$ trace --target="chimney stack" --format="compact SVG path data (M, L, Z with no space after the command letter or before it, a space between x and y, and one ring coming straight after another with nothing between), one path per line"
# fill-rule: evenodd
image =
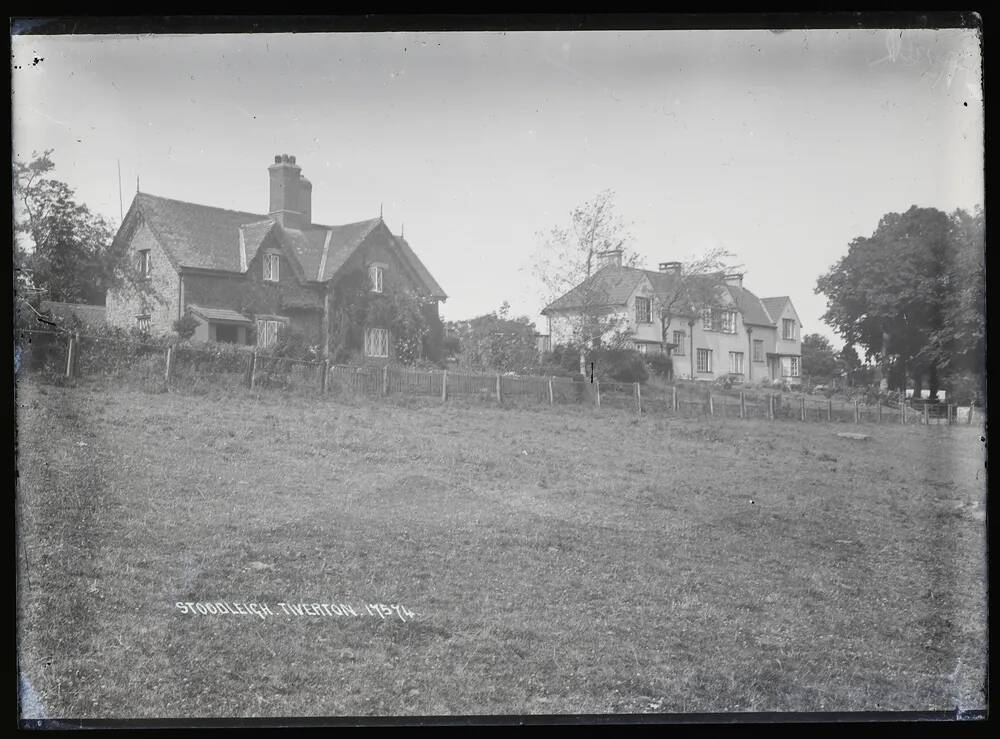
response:
M659 263L659 272L680 275L681 273L681 262L675 261L663 262Z
M281 154L274 157L274 163L269 166L270 194L270 202L269 215L283 225L293 228L302 228L311 224L311 183L301 175L301 168L297 166L293 155Z
M725 283L728 285L737 287L742 288L743 277L743 273L732 273L724 276Z
M617 267L622 267L622 249L618 248L602 251L597 253L598 263L599 269L609 265Z

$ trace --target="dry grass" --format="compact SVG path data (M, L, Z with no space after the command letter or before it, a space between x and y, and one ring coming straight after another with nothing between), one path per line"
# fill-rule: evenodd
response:
M867 427L868 443L837 438L844 425L648 417L605 409L512 409L399 402L310 402L303 398L190 396L21 384L19 391L19 647L22 671L47 717L154 717L941 709L985 707L985 452L975 427ZM419 614L409 623L379 619L183 617L173 605L182 600L401 603Z

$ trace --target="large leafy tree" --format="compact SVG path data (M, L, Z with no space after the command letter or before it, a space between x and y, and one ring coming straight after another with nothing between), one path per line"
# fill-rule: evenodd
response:
M958 298L953 294L962 279L969 280L978 270L975 259L968 255L982 250L982 240L976 245L976 217L959 211L950 216L934 208L913 207L906 212L885 214L871 237L859 237L850 242L848 254L840 259L828 273L819 278L815 292L825 294L829 306L823 318L849 343L864 349L866 358L878 361L897 386L910 376L918 390L926 377L932 394L936 394L942 372L953 372L959 369L954 352L955 344L948 339L951 328L960 325L969 334L961 352L975 352L975 337L981 308L971 295Z
M446 326L447 334L452 340L456 349L456 357L460 366L471 370L506 371L524 372L538 361L534 325L527 316L511 317L509 303L504 302L499 310L467 320L450 322Z
M115 268L121 256L113 246L114 228L105 219L91 212L87 206L77 202L72 188L51 176L55 166L51 158L51 149L39 154L33 153L31 162L14 161L13 170L13 190L15 202L15 267L20 275L30 275L31 284L39 293L57 301L104 304L106 291L116 281Z
M801 340L801 350L802 372L806 377L829 379L836 377L841 371L841 364L829 340L820 334L807 334Z

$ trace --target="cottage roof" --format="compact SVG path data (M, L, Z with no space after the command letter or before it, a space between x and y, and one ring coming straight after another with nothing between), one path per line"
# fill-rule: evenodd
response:
M187 267L236 272L244 271L267 236L272 233L295 258L305 280L324 282L334 277L355 251L383 221L379 218L341 225L312 224L302 230L279 225L266 214L257 214L208 206L161 197L145 193L137 193L132 207L140 212L176 268ZM429 296L445 299L446 295L405 240L393 235L386 228L386 233L398 246L401 257L423 283Z

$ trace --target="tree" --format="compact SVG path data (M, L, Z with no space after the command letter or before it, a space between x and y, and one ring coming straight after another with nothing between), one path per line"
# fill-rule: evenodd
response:
M31 163L15 161L13 171L13 189L16 207L15 234L22 241L15 246L15 267L19 274L30 274L33 285L56 301L104 304L106 290L116 281L115 268L121 256L113 246L114 228L104 219L92 213L87 206L76 202L73 190L66 184L49 176L55 166L51 158L51 149L39 154L33 153Z
M538 359L534 325L527 316L511 317L509 304L505 301L498 311L476 317L469 320L449 322L446 327L447 333L457 350L456 357L460 366L474 370L506 371L522 372L536 364Z
M968 361L965 351L977 353L977 336L984 336L979 283L984 273L976 255L982 251L981 220L960 210L950 216L937 209L913 207L904 214L890 213L882 217L872 236L854 238L845 256L817 281L816 292L826 295L829 304L823 319L849 343L864 348L866 358L877 361L892 384L902 388L910 376L918 393L926 376L932 397L936 396L941 373L957 371L962 361ZM958 348L950 337L952 330L960 331L966 343ZM953 292L964 284L976 286L956 298Z
M670 329L674 317L687 316L691 322L701 310L714 307L719 301L720 290L725 283L725 276L739 268L731 261L735 256L722 247L714 247L700 256L693 257L680 265L680 269L658 290L657 313L660 321L662 341L671 344Z
M806 376L812 378L832 379L840 373L841 364L828 339L821 334L806 334L801 340L801 353L802 373Z
M579 290L581 307L566 319L570 321L574 345L581 348L579 359L581 375L586 373L586 358L583 349L618 327L619 320L606 310L607 294L599 285L588 283L588 279L598 271L600 252L620 250L623 266L638 266L641 258L631 250L629 226L617 211L612 190L605 190L589 201L571 212L569 227L555 227L547 234L539 234L540 243L532 262L532 271L543 287L546 305L575 288Z

